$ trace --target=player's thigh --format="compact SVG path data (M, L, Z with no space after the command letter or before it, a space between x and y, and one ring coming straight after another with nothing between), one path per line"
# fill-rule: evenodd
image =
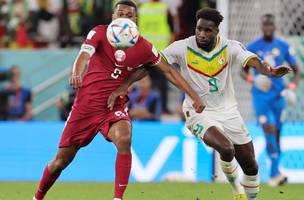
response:
M284 98L282 97L281 97L276 101L274 102L272 110L273 112L275 124L276 128L280 130L282 126L282 122L283 122L285 117L284 114L285 116L285 111L286 103Z
M227 153L232 153L233 155L233 146L231 142L225 135L222 130L215 126L212 126L207 129L202 139L206 145L207 145L213 148L219 152L220 153L224 153L228 151L230 151Z
M186 124L187 128L191 131L192 134L199 137L209 146L213 148L219 152L222 152L225 147L227 149L232 146L231 142L229 140L225 135L223 131L222 125L215 119L216 117L214 113L208 111L204 111L201 113L197 113L191 108L187 109L183 108L186 118Z
M240 165L242 169L246 175L256 175L258 172L258 166L255 158L254 147L252 141L250 142L245 144L239 145L234 145L235 153L235 157Z
M268 101L262 98L257 97L253 97L253 104L255 112L255 113L258 123L262 125L267 124L273 124L274 122L271 116L270 117L271 111L271 106L268 102Z
M129 120L120 120L111 124L109 129L107 137L117 146L119 142L131 142L132 134L131 128L131 124Z
M227 137L231 140L233 144L237 144L239 145L248 143L248 142L252 141L252 139L246 126L238 110L233 110L223 121L224 132L226 136Z

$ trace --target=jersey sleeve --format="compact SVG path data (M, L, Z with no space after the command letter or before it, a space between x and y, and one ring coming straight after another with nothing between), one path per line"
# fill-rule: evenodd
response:
M156 65L160 62L161 58L160 55L157 50L154 46L154 45L149 42L148 41L144 39L144 41L145 51L148 53L144 54L147 56L144 57L143 64L146 65L152 66Z
M257 57L257 55L247 50L243 44L237 41L233 40L231 40L230 42L230 46L232 53L233 51L233 56L235 57L238 62L240 62L243 67L245 67L246 66L248 61L252 58Z
M87 52L91 57L94 54L98 46L99 45L101 44L102 36L103 27L99 26L97 26L94 28L88 33L86 38L81 47L80 53L81 52Z
M170 64L177 63L178 58L180 53L180 49L181 49L177 42L175 42L171 44L167 47L161 52L161 55L166 62Z
M287 51L286 60L289 64L290 65L295 65L297 62L295 55L295 51L292 47L287 44L287 49L288 49Z

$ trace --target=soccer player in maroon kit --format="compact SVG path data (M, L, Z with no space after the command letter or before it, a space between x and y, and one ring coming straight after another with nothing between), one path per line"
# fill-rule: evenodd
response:
M193 99L193 106L197 112L202 112L204 106L199 96L188 84L175 69L162 60L160 56L151 43L140 37L134 46L123 51L112 47L107 40L106 35L107 26L103 25L99 25L91 30L82 46L73 66L72 75L70 81L71 85L77 90L76 96L72 110L64 128L60 142L58 151L55 157L45 168L38 188L32 200L42 200L61 173L71 162L80 148L88 145L99 132L103 133L104 138L111 142L116 146L117 150L115 169L115 181L114 200L121 200L129 179L132 158L130 149L131 143L131 125L126 106L127 98L128 97L124 96L115 101L115 104L108 104L111 94L133 71L142 66L150 66L161 70L172 83L185 92ZM136 23L137 11L136 5L131 0L122 0L116 3L113 15L113 20L120 17L129 18Z

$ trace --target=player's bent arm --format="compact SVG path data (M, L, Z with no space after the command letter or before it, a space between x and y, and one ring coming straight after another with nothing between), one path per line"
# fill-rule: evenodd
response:
M126 95L129 87L135 82L141 79L147 75L149 70L148 71L148 66L143 66L138 68L137 68L131 75L127 77L121 85L114 91L111 94L108 98L107 105L108 103L108 107L111 111L113 108L117 97L124 96Z
M183 91L188 94L193 101L193 107L195 108L196 112L202 112L205 106L204 106L200 97L199 96L186 81L175 68L170 65L165 61L164 62L163 57L160 62L155 66L159 69L160 69L170 82Z
M288 67L284 66L279 66L275 68L272 67L267 64L268 63L263 62L256 57L252 57L252 58L248 60L245 66L246 68L249 67L253 67L257 70L262 74L268 76L282 77L283 76L291 71L292 70Z
M76 89L80 87L82 82L82 76L83 76L86 69L87 64L90 58L90 54L84 51L80 51L80 52L77 57L73 65L72 71L72 75L70 80L70 84Z

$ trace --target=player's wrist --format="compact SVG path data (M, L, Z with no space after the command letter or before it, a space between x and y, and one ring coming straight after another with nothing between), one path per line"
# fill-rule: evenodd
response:
M298 86L294 83L289 83L288 86L289 89L293 91L295 91L297 87Z
M252 83L254 80L254 79L253 75L249 74L246 76L246 80L248 83Z

